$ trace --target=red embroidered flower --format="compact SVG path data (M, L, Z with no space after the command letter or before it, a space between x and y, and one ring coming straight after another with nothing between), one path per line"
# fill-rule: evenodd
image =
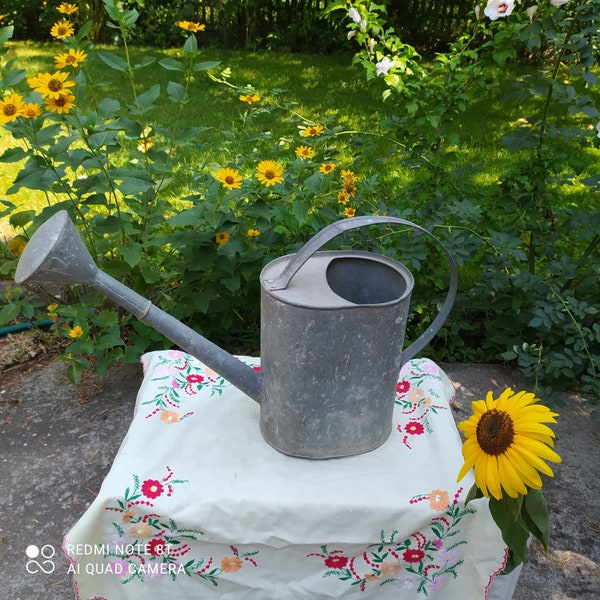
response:
M259 366L253 366L252 368L254 371L259 372L261 371L261 367Z
M153 499L157 498L163 493L164 489L163 485L157 480L148 479L143 482L141 489L143 495L148 498Z
M345 567L348 562L348 558L344 556L334 555L326 558L324 562L325 566L335 569L341 569Z
M403 558L406 562L413 563L418 563L422 561L425 555L424 551L417 549L408 549L403 552Z
M186 380L189 383L201 383L204 381L204 377L202 375L194 374L191 374L187 375Z
M396 388L396 392L400 394L403 394L409 391L410 387L410 383L408 381L404 380L398 382Z
M405 427L406 434L415 435L420 435L424 433L424 426L420 423L416 421L410 421Z
M153 556L159 557L165 554L166 544L162 539L155 538L148 543L146 548L148 553Z

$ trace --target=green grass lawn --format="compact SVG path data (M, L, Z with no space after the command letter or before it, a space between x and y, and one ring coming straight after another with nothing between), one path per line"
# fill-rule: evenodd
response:
M274 143L280 138L297 134L298 115L314 123L328 122L331 127L338 125L345 131L366 131L381 135L380 123L394 114L396 108L393 101L382 102L380 88L365 82L362 70L352 65L349 56L319 56L265 52L257 53L229 51L208 48L203 50L200 60L222 62L215 72L231 68L230 82L236 85L252 85L262 97L275 87L282 90L281 101L293 102L292 112L285 110L258 115L254 125L263 132L271 132ZM494 90L479 98L462 117L450 125L460 134L461 143L450 150L453 169L480 164L479 170L470 176L476 200L485 202L488 191L493 191L499 176L508 165L519 160L519 156L510 154L500 142L500 138L518 119L528 116L519 102L504 102ZM223 131L238 128L244 107L232 88L211 80L201 71L190 86L190 101L179 118L181 126L207 128L197 141L184 148L178 148L178 161L200 170L213 162L224 161L236 150L224 142ZM375 151L366 156L360 166L364 173L375 174L383 181L386 194L401 205L404 200L406 187L418 180L419 170L412 165L407 166L395 154L384 161L377 161ZM7 58L17 57L19 67L26 69L28 76L54 71L53 55L63 51L62 44L10 43ZM99 61L87 62L88 77L98 83L106 81L101 93L127 105L131 100L131 87L124 76L115 83L115 74ZM26 190L7 196L6 191L16 176L21 164L0 164L0 197L22 207L38 209L48 202L44 193ZM165 91L168 82L176 76L156 64L136 72L136 87L139 94L158 82ZM132 63L139 63L147 56L179 58L181 50L160 51L155 49L133 48L131 52ZM564 191L565 202L586 202L585 196L576 185ZM170 102L165 98L148 117L148 121L163 119L165 111L173 110ZM0 239L11 237L15 232L6 218L0 220ZM0 129L0 153L15 143L5 130ZM384 140L372 135L369 139L379 144L381 156L392 146ZM509 87L512 74L498 72L499 87ZM598 160L598 152L589 151L582 159L591 164ZM170 194L185 194L183 187L174 186ZM86 98L80 98L79 108L86 111ZM23 81L17 91L25 94L27 87Z

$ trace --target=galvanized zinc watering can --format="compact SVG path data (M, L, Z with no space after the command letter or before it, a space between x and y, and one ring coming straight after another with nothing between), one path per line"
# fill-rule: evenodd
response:
M261 274L261 373L256 371L177 320L98 268L65 211L60 211L43 224L34 235L20 258L15 278L17 284L28 281L65 284L82 283L92 286L213 369L260 404L260 429L265 440L280 452L299 457L318 459L340 457L368 452L383 444L391 432L397 378L402 365L425 347L437 332L450 312L457 291L457 271L452 257L438 239L421 227L405 220L391 217L356 217L333 223L319 232L295 254L281 257L267 264ZM375 224L399 224L416 229L433 239L445 254L450 270L449 291L439 313L427 330L404 351L403 344L411 293L414 283L412 274L405 266L385 256L361 251L322 251L321 247L344 231Z

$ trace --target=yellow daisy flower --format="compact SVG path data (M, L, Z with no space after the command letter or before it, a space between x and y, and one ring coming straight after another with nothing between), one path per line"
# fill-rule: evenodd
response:
M240 95L238 100L248 103L249 105L254 103L260 101L261 97L257 94L252 95L248 94L249 95Z
M22 116L26 118L36 118L42 115L42 108L39 104L35 103L27 103L23 105Z
M247 234L250 237L256 237L260 236L261 233L260 230L256 229L248 229Z
M187 31L192 32L197 32L205 30L205 25L194 22L188 21L175 21L175 25Z
M72 14L77 12L78 11L78 7L74 4L62 2L57 8L57 11L63 14Z
M79 50L69 49L68 53L59 54L54 57L57 69L63 69L61 68L71 67L75 68L87 58L87 54L83 50Z
M323 133L324 127L321 125L314 125L307 127L301 131L301 135L304 137L312 137L321 135Z
M284 181L283 175L284 169L282 165L279 162L270 160L264 160L259 163L257 167L256 178L267 187Z
M25 105L22 97L18 94L14 93L9 96L7 94L0 103L0 124L5 124L15 120L18 116L22 115Z
M27 239L20 235L17 235L8 242L7 247L10 252L16 257L20 257L24 250L27 244Z
M342 191L339 191L337 196L338 200L338 202L342 204L346 204L350 200L350 196L349 195L345 190L340 190Z
M321 173L328 174L334 171L336 167L337 166L333 163L325 163L320 166L319 170Z
M68 113L70 109L74 106L75 96L68 91L61 95L57 98L46 98L45 102L48 109L59 114Z
M41 73L36 77L32 77L28 78L28 82L34 91L38 92L45 98L52 98L57 99L61 96L67 93L72 93L67 89L76 85L74 81L67 81L68 73L57 71L53 74L47 73Z
M555 433L545 423L555 423L558 415L545 406L538 403L539 399L532 393L522 391L515 394L511 388L507 388L495 401L492 392L488 392L485 400L477 400L472 403L473 416L458 424L458 428L466 435L462 450L464 461L457 480L461 479L474 467L475 484L487 498L492 496L499 501L505 493L514 498L527 493L527 488L541 489L542 481L539 472L552 477L554 473L544 461L561 462L561 458L553 449Z
M142 153L146 153L149 149L153 147L154 145L152 141L152 137L148 136L148 137L140 137L137 143L137 150Z
M342 170L340 175L342 180L345 182L347 181L352 182L356 182L358 178L357 177L352 171L348 170Z
M235 189L241 188L242 184L242 178L238 171L230 168L221 168L216 172L215 177L224 187L230 190Z
M295 152L296 156L297 156L303 159L312 158L314 157L314 152L311 148L304 146L299 146L296 150Z
M229 232L220 232L215 235L216 242L220 245L222 245L230 241L231 236Z
M83 335L84 331L83 330L80 326L76 325L69 332L69 337L73 339L75 339L79 338Z
M346 207L343 212L344 216L348 218L351 218L355 216L356 215L356 211L355 209L350 207Z
M63 39L68 37L74 34L74 29L73 24L66 20L57 22L53 25L50 32L51 36L57 39Z

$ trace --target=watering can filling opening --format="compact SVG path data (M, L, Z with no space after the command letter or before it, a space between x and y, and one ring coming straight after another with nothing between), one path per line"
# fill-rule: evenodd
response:
M406 280L397 269L378 261L355 256L345 256L335 258L328 264L325 277L328 284L332 291L344 299L357 305L368 305L385 304L399 300L405 295L409 286Z

